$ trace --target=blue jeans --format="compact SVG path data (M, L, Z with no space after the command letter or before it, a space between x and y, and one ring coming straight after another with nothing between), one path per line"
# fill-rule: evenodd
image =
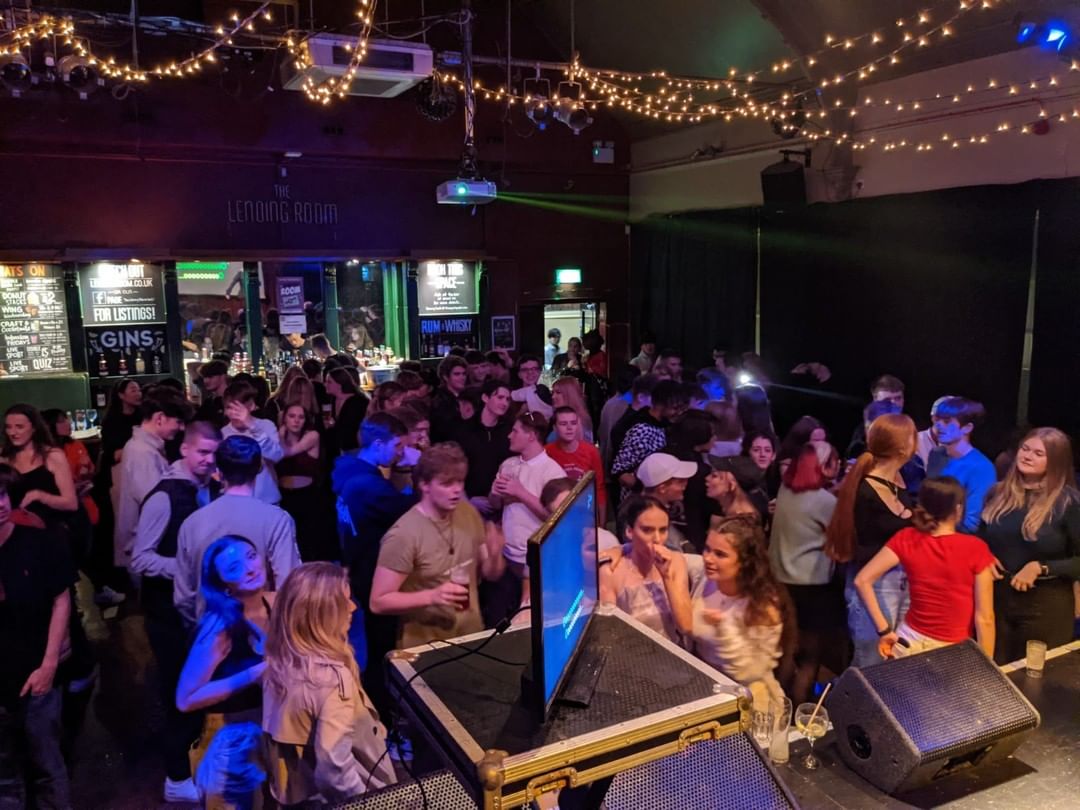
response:
M848 574L845 590L848 618L848 625L854 649L851 665L857 667L867 667L884 661L878 651L879 638L876 627L866 607L853 584L855 573L852 569ZM891 627L896 628L906 615L910 602L910 595L906 575L901 566L896 566L881 577L873 586L880 607Z
M67 810L71 807L69 778L61 750L61 689L55 687L40 697L28 696L10 704L0 703L0 810L22 810L29 804L24 776L28 765L34 773L32 795L35 806L43 810Z

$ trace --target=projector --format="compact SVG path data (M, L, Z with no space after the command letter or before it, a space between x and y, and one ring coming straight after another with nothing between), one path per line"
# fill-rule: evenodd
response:
M497 188L494 182L481 179L474 179L458 178L443 183L438 186L436 191L437 203L442 204L472 205L485 204L495 201L497 194Z

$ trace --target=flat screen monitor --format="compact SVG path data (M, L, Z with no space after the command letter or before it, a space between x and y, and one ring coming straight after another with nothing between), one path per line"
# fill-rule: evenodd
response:
M531 592L532 672L532 705L541 723L545 720L571 669L598 601L596 486L592 472L583 477L559 507L529 541L527 552Z

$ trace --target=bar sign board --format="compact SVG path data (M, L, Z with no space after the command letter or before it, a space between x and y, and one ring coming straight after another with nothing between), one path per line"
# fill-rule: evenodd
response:
M277 278L277 302L280 319L280 330L282 334L305 334L308 328L304 306L304 291L303 278L282 276Z
M59 266L39 264L11 265L0 264L0 376L45 374L72 371L70 346L65 301L63 270Z
M161 267L139 263L115 264L101 262L83 269L79 272L83 318L85 326L160 323L166 321Z
M418 315L426 316L478 314L475 278L475 265L471 262L451 262L430 261L421 263L418 282Z

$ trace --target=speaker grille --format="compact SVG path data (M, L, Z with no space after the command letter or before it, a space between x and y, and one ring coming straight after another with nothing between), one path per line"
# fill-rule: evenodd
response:
M673 755L639 766L615 776L603 802L607 810L745 810L789 810L794 807L756 747L746 734L737 734L718 740L694 744L681 754Z
M923 761L947 757L1034 727L1036 721L1029 706L1015 688L973 644L964 643L862 669L862 675L877 692L916 745Z
M333 810L420 810L425 806L420 789L416 782L411 781L366 794L350 801L336 806ZM433 810L476 810L477 805L449 770L441 770L420 777L427 799L427 807Z

